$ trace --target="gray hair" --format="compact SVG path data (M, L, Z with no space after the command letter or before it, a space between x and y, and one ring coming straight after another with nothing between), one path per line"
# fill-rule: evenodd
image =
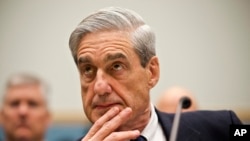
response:
M134 12L130 10L117 7L109 7L107 8L101 9L85 18L76 28L72 33L69 40L69 46L71 50L72 55L76 64L78 63L77 56L77 52L81 41L84 36L89 33L93 33L103 31L124 31L129 33L133 46L140 59L141 64L144 68L152 57L155 56L155 37L154 33L148 25L146 25L141 16Z
M9 77L6 83L5 92L2 99L5 99L6 92L9 88L17 86L28 85L37 85L41 87L41 91L43 95L45 102L48 103L48 99L49 87L45 81L44 81L40 78L35 75L28 73L17 73L19 74L14 74Z

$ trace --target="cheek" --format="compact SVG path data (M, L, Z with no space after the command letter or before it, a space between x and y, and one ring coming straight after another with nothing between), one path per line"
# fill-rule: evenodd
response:
M141 74L142 75L138 74L140 75L135 76L129 80L129 83L127 85L128 90L132 90L134 94L132 94L136 97L141 98L139 97L143 98L145 94L148 94L149 90L150 89L148 84L148 80L145 75Z
M94 86L90 85L82 85L81 88L81 93L83 108L85 113L87 117L89 117L92 111L91 105L94 97L93 90L93 88L90 88Z
M11 109L8 109L4 111L3 112L1 116L3 116L0 118L4 121L1 121L5 124L6 124L10 125L15 123L16 119L18 119L17 111L15 111Z
M48 121L49 117L48 113L46 111L36 110L37 111L33 112L33 116L32 116L32 112L30 116L32 118L33 117L33 122L35 122L39 121L45 123Z
M82 101L84 108L89 107L90 107L92 102L93 96L93 92L91 91L83 91L83 89L81 93Z
M125 87L122 86L118 91L118 94L120 94L120 96L125 102L128 106L136 105L143 102L145 98L145 94L149 93L146 90L145 86L141 84L138 85L137 83L141 83L142 82L131 81L131 82L124 85ZM131 83L132 82L134 83Z
M88 106L90 104L88 104L90 97L89 92L90 94L90 85L85 83L81 82L81 94L82 100L84 107Z
M34 131L38 131L46 129L49 125L50 118L47 112L45 112L37 110L36 113L32 113L35 115L32 116L31 114L30 117L28 120L30 121L30 126L31 124ZM40 124L37 124L38 123Z
M137 77L134 77L138 79L135 79L129 81L133 83L129 83L127 84L128 88L127 86L128 91L130 91L130 95L132 95L128 97L130 97L130 101L133 101L132 105L140 105L144 103L149 101L149 93L150 87L149 89L147 78L142 75L138 75Z
M145 87L141 87L141 88L136 89L132 100L133 100L136 105L143 105L149 101L149 96L148 92Z

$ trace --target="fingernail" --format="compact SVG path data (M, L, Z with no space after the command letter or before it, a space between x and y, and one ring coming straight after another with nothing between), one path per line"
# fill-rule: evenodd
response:
M133 110L129 107L126 107L125 110L126 112L130 111L129 112Z
M119 108L118 107L114 107L111 109L115 112L118 112L119 110Z
M136 135L140 135L140 131L139 130L135 130L134 132Z
M131 108L126 108L123 110L124 111L122 112L127 114L132 112Z

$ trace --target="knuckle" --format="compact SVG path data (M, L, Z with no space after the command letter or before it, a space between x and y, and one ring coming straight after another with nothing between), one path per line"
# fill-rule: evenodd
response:
M115 132L114 132L109 136L114 139L117 138L118 138L118 134Z
M112 133L102 141L111 141L109 140L114 141L119 141L119 134L116 132L114 132Z
M104 127L107 131L108 130L112 129L113 125L112 127L113 124L109 121L110 122L106 122L103 126L103 129Z
M104 124L99 120L98 120L94 123L96 127L100 127Z

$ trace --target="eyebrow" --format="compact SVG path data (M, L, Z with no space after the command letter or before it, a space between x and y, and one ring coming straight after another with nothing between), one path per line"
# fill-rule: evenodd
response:
M78 65L82 63L91 63L92 61L92 59L88 56L83 56L85 57L80 57L78 60Z
M109 54L104 58L104 62L106 62L117 59L127 59L127 58L124 54L120 53L117 53L113 54Z
M113 61L111 60L120 59L127 59L127 58L124 54L120 53L110 54L111 53L107 54L108 55L104 58L104 62ZM78 60L78 65L81 64L88 63L92 63L92 61L91 57L87 56L82 56L84 57L80 57Z

